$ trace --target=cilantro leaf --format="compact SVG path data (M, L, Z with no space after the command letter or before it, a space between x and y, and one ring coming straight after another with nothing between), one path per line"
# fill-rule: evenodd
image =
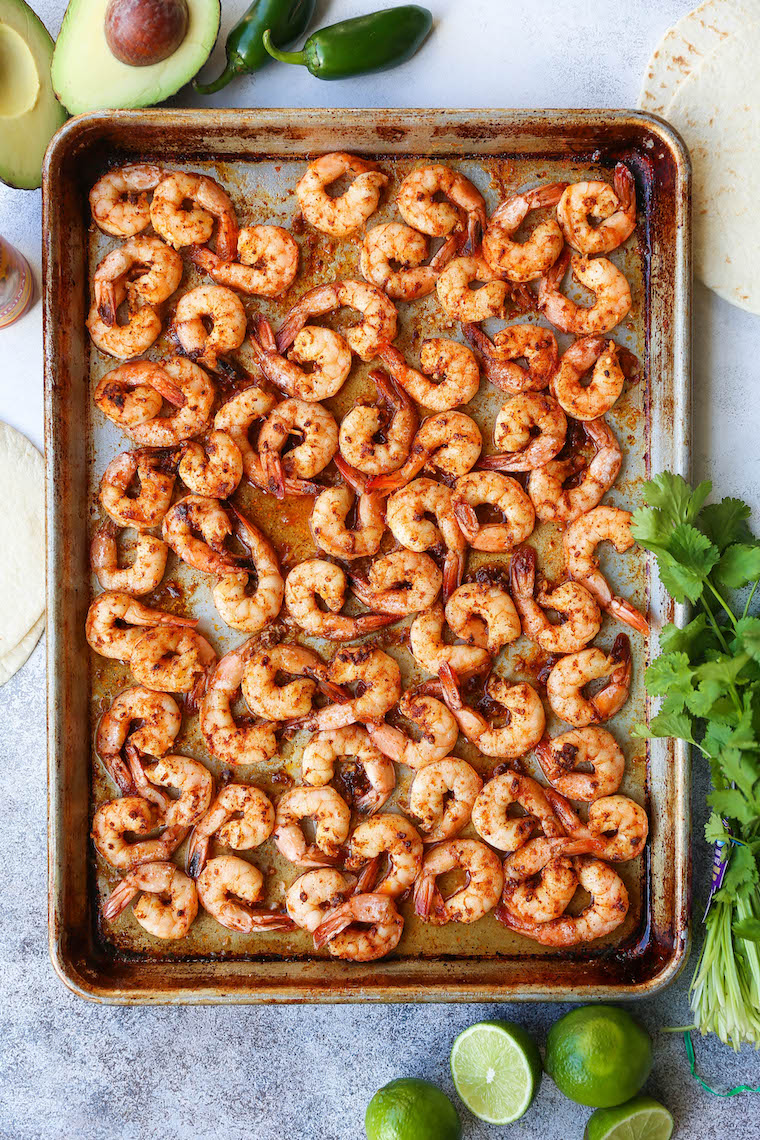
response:
M756 662L760 662L760 618L754 617L742 618L737 624L735 632L735 640Z
M700 613L681 629L673 624L668 624L663 627L660 636L660 645L663 653L685 653L691 663L702 657L708 649L719 649L719 644L705 614Z
M732 845L730 859L722 887L715 895L722 901L733 901L739 896L746 893L750 888L757 887L760 882L757 865L751 852L746 846Z
M639 508L633 513L631 523L631 534L644 548L652 550L666 549L673 528L670 522L662 512L646 508Z
M678 738L689 742L693 742L692 719L687 713L661 712L650 719L649 727L638 725L633 731L633 735L644 739L653 738Z
M663 653L653 661L647 670L645 679L647 691L654 696L668 694L675 690L686 696L692 691L691 669L688 657L685 653Z
M704 833L707 843L726 842L730 837L723 821L718 814L713 811L706 822Z
M657 551L657 560L663 585L677 602L688 600L695 604L702 592L704 583L713 567L720 557L718 551L702 533L689 523L681 523L673 528L669 537L666 551Z
M741 791L735 788L726 788L711 791L707 797L707 803L722 815L743 825L749 825L756 817L754 805L750 803Z
M732 589L738 589L760 578L760 546L755 546L737 543L727 547L714 568L713 573L715 579L722 584Z
M699 527L721 553L733 543L751 543L754 538L746 522L751 513L749 505L739 499L727 497L722 499L720 503L707 505L701 510L698 521Z
M755 917L747 917L738 921L733 924L733 931L735 936L754 942L760 942L760 919Z
M712 484L708 481L701 483L692 491L689 484L680 476L665 471L644 484L643 493L646 501L651 507L661 511L673 527L683 523L692 522L699 512L712 488Z

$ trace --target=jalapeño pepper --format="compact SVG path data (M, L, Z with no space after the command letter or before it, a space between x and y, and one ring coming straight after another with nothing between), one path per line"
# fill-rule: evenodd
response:
M312 75L325 80L341 79L391 68L406 62L413 56L427 36L432 26L432 13L418 5L405 5L346 20L318 30L307 39L301 51L284 53L275 46L277 31L273 28L264 33L263 45L272 57L282 62L306 66Z
M218 92L237 76L255 72L268 62L270 57L263 45L263 33L268 29L274 42L279 45L285 46L297 39L305 32L313 15L316 0L255 0L238 23L231 29L226 42L226 66L222 74L214 81L208 84L194 83L195 90L202 94Z

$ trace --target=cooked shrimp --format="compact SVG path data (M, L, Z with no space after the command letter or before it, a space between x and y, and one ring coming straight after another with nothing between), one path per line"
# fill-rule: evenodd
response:
M609 655L596 647L588 648L561 658L552 668L546 683L547 697L552 709L559 718L578 728L608 720L619 711L628 698L632 671L630 644L626 635L619 634ZM589 682L608 677L609 683L588 700L582 691Z
M207 427L216 393L215 387L205 371L200 366L181 356L176 356L165 361L162 366L183 397L182 403L175 413L169 416L157 415L134 425L122 425L124 430L134 442L145 447L171 447L203 432Z
M441 590L442 574L435 562L428 555L401 549L374 560L369 569L367 580L352 574L352 587L355 594L372 612L389 614L401 617L427 609L434 604Z
M90 191L89 198L93 219L101 230L116 237L128 238L142 232L150 222L150 203L148 192L155 190L162 176L161 167L147 164L131 164L108 172L97 181Z
M631 512L608 506L598 506L581 515L567 527L563 536L563 548L567 571L572 579L581 583L595 598L598 604L607 612L646 635L650 632L645 616L629 602L613 594L608 582L598 567L598 560L595 556L596 547L602 542L610 541L618 553L623 553L631 548L635 541L630 531Z
M159 415L164 399L179 408L185 403L184 393L163 365L150 361L135 361L120 366L106 373L99 382L93 394L94 402L105 415L124 430L144 423Z
M348 561L375 555L379 549L385 528L384 511L384 499L380 494L366 492L366 477L348 465L340 455L335 455L334 460L344 479L349 483L355 494L347 487L325 488L315 500L309 523L312 536L317 547L329 555ZM353 509L357 520L353 528L348 527L348 518Z
M564 829L555 814L544 790L539 783L531 778L510 770L490 779L477 797L472 808L472 824L479 836L493 847L506 852L513 852L522 847L539 827L545 836L552 838L564 835ZM525 812L519 816L510 815L510 810L515 804Z
M238 261L224 259L203 246L193 245L188 252L189 259L199 268L210 275L217 284L250 295L277 297L286 292L295 279L298 271L299 251L297 244L288 231L279 226L267 225L256 225L240 229L237 242Z
M616 402L624 387L625 375L618 359L618 347L613 340L607 341L603 336L589 336L575 341L562 356L559 366L550 383L551 392L567 414L578 420L592 420L604 415ZM585 387L581 380L591 367L593 372L589 383Z
M162 526L163 538L179 558L188 565L205 573L221 576L238 568L239 560L224 549L224 544L233 531L228 515L217 499L199 495L188 495L176 503L165 515Z
M430 674L437 675L444 664L451 666L460 677L468 677L484 671L490 667L491 659L487 649L471 645L449 645L443 641L445 620L443 604L438 603L429 610L421 613L415 618L409 630L409 639L411 651L417 663Z
M369 375L377 390L379 400L378 404L356 404L344 417L340 425L339 442L341 456L350 465L362 473L373 476L397 470L408 458L418 423L417 411L404 389L381 371L375 370Z
M139 531L151 529L159 525L170 505L175 480L175 476L162 469L163 461L161 456L140 451L121 453L109 464L101 479L100 498L101 504L114 522L123 527L132 527ZM136 475L139 481L140 490L137 495L129 493Z
M288 930L293 928L293 922L287 915L273 911L251 909L260 900L263 893L264 877L258 868L236 856L227 855L213 858L206 865L197 880L197 893L202 906L226 929L246 934L275 930Z
M519 758L536 745L543 735L546 721L543 705L537 692L530 684L523 682L513 684L497 674L491 674L486 685L486 693L490 700L501 707L508 718L507 723L499 727L480 713L464 704L460 696L456 672L446 662L440 673L444 697L459 725L461 731L484 755L504 759Z
M181 716L177 702L168 694L155 692L139 686L132 686L118 695L100 720L95 739L95 748L110 776L124 793L134 792L135 787L133 775L122 754L127 743L140 753L159 758L170 749L180 730Z
M351 813L348 805L332 787L296 787L284 793L277 806L274 839L281 854L287 859L299 866L316 867L337 863L339 850L348 837ZM301 824L305 818L310 818L316 827L314 844L308 845Z
M514 396L506 402L498 414L494 424L494 442L498 452L481 459L480 467L484 469L511 472L529 471L552 460L564 447L567 431L567 420L564 412L557 400L545 395L532 392L524 392Z
M270 323L260 318L256 321L256 333L249 339L255 358L265 376L288 396L309 402L325 400L337 394L351 371L352 355L346 339L331 329L307 325L299 331L287 356L280 355L277 351L275 338ZM312 365L307 372L300 365Z
M529 841L506 858L503 865L505 879L502 905L497 912L497 919L503 910L526 922L547 922L562 916L576 892L578 880L571 855L583 845L564 839L536 838Z
M375 162L342 152L335 152L320 156L310 164L295 188L301 210L305 218L315 229L334 237L345 237L361 227L377 208L382 189L389 181L388 176L381 172ZM332 198L327 190L330 185L348 173L354 177L346 193Z
M147 761L140 757L138 749L130 742L127 746L130 762L130 767L137 789L147 799L153 798L164 809L164 821L167 827L189 828L197 824L210 805L213 793L214 781L212 774L200 761L181 755L166 755L159 759ZM179 791L179 797L175 800L158 788L172 788Z
M470 181L460 173L439 163L414 170L404 178L396 199L399 212L410 227L432 236L444 236L463 229L466 217L469 242L473 251L479 246L481 236L486 224L486 209L483 197Z
M193 495L223 499L230 497L239 485L243 472L242 456L238 447L229 434L220 430L213 430L203 443L186 441L182 446L182 455L177 473Z
M353 618L342 614L348 588L348 577L341 567L321 559L311 559L301 563L290 571L285 582L285 607L290 615L304 631L314 636L336 641L350 641L384 627L396 620L393 614L362 614Z
M400 351L393 345L382 345L377 354L396 382L418 403L434 412L445 412L455 407L469 403L479 391L480 371L474 354L465 346L455 341L439 338L433 338L423 342L420 351L420 371L409 365Z
M124 299L124 291L131 312L140 304L159 305L176 291L182 279L183 267L181 256L159 239L154 237L133 237L109 253L98 265L93 276L93 288L94 302L101 320L108 326L116 326L118 308Z
M176 693L181 692L196 694L203 691L207 675L217 662L217 655L207 640L194 630L177 625L157 626L139 635L135 641L129 661L130 668L136 680L147 688L157 691Z
M419 739L415 739L397 727L383 722L368 722L367 729L372 740L383 752L397 762L416 770L423 768L430 763L448 756L456 745L459 731L456 721L446 705L432 697L407 690L398 705L399 713L410 721L420 733Z
M353 352L366 362L375 357L381 345L394 341L397 330L397 311L392 301L380 290L369 284L352 280L342 280L318 286L304 294L296 305L287 315L277 335L277 348L281 354L293 343L298 333L307 323L310 317L319 316L343 308L354 309L361 313L362 319L344 332L345 338Z
M586 826L573 810L565 797L559 791L549 790L547 794L557 815L568 834L577 840L587 841L586 853L593 854L607 861L625 861L638 857L644 849L649 831L649 824L646 810L625 795L609 795L596 799L589 807Z
M196 619L181 618L176 615L145 606L128 594L115 591L105 591L96 597L89 607L85 628L88 645L102 656L123 661L130 661L137 641L142 637L145 627L153 627L164 624L176 627L181 626L194 627L197 623Z
M513 282L528 282L541 277L556 261L563 249L564 239L560 227L554 217L541 221L524 242L514 241L514 235L531 210L553 206L559 201L566 184L556 183L514 195L502 202L491 217L483 238L482 249L483 257L496 273Z
M497 585L484 582L468 582L459 587L450 597L445 608L446 622L456 635L470 645L479 646L495 656L503 646L515 641L521 634L520 620L512 600L506 590Z
M378 894L393 897L401 896L414 882L421 868L423 853L423 842L415 827L403 815L384 813L362 822L356 827L351 835L345 867L360 872L357 891L370 890ZM383 857L387 858L387 872L379 879L380 866Z
M601 628L601 616L599 608L590 592L576 582L562 583L550 591L543 589L536 593L536 554L532 546L519 547L513 555L510 569L512 597L522 620L522 632L545 652L551 654L565 654L580 651L594 638ZM564 620L552 625L544 610L555 610Z
M153 535L138 533L133 560L129 566L119 568L117 539L120 529L108 518L97 531L91 544L90 553L91 565L103 589L122 592L140 596L149 593L159 585L164 575L168 553L168 545Z
M299 645L284 643L267 649L252 650L246 661L242 677L242 691L251 712L272 721L281 721L310 714L318 687L334 695L334 688L330 685L328 667L314 651ZM277 683L281 673L296 678L283 684Z
M117 359L130 361L146 352L161 334L162 328L161 317L152 305L144 304L130 310L124 324L117 321L106 322L99 313L97 302L91 305L86 323L91 340L100 351ZM126 298L126 286L123 281L117 283L114 289L114 313L118 310Z
M509 286L495 274L483 258L475 256L453 258L441 272L436 283L436 290L439 302L446 314L462 322L478 322L497 317L504 317L506 303L510 295Z
M401 677L399 667L395 659L378 649L374 649L367 645L343 648L336 653L331 662L329 672L331 682L340 686L357 683L358 694L348 701L337 702L319 710L306 720L305 728L321 730L335 729L349 724L380 720L391 707L398 701L401 694Z
M200 362L215 371L218 365L218 357L239 348L245 338L247 325L246 313L241 301L233 291L220 285L204 285L191 290L181 297L176 307L173 327L183 351L193 362Z
M476 550L495 552L508 551L529 537L535 526L535 513L533 505L521 486L515 479L495 471L473 471L457 479L453 494L454 511L457 524L467 542ZM484 506L495 508L503 514L503 522L480 524L475 508Z
M100 805L94 814L91 835L98 853L111 865L122 870L130 870L140 864L169 858L187 835L187 827L177 826L165 829L163 811L153 803L139 796L128 795ZM159 838L146 838L159 828L164 828Z
M547 779L561 794L576 800L590 802L613 794L618 790L624 774L625 760L623 753L611 733L602 727L589 726L579 729L573 729L551 739L546 737L536 745L536 756Z
M228 433L240 450L245 477L257 486L263 486L265 481L258 452L252 443L249 434L255 423L262 420L275 407L276 398L255 385L238 393L224 404L215 416L214 427Z
M360 265L363 276L393 299L407 301L426 296L433 291L438 274L458 249L459 241L451 237L436 253L427 265L422 265L428 258L428 241L425 235L401 223L392 222L376 226L366 233L361 252Z
M464 324L463 329L465 335L481 357L484 372L490 382L507 393L514 394L530 391L540 391L546 387L557 366L558 350L556 339L550 330L534 324L519 324L506 327L496 334L493 341L475 324ZM525 359L525 367L516 362Z
M396 782L394 764L372 742L366 729L360 725L348 725L338 729L316 734L307 745L302 755L302 778L305 784L312 786L326 786L334 777L338 760L352 759L360 766L369 788L367 792L353 797L353 801L358 810L373 813L382 807L394 790Z
M419 821L419 826L428 844L457 836L470 820L473 805L483 786L483 782L473 766L454 756L432 762L416 773L410 789L408 807L409 813Z
M276 725L268 721L258 724L249 722L238 724L233 713L232 705L241 687L245 664L256 647L252 641L247 641L221 658L213 674L209 677L200 709L199 724L206 746L213 757L230 766L259 765L271 760L277 754Z
M332 956L353 961L374 961L392 952L399 943L403 929L404 921L392 900L384 895L368 893L353 896L330 912L314 932L314 942L317 949L325 945Z
M481 842L469 839L452 839L437 845L428 851L415 886L414 900L415 914L423 920L439 926L453 921L468 923L477 921L496 905L503 889L503 874L499 857ZM464 871L467 877L466 884L444 899L436 884L437 877L453 870Z
M285 896L287 912L296 925L310 933L314 932L326 916L327 912L333 910L344 902L352 894L355 884L355 879L334 868L326 867L311 870L299 876L289 887Z
M419 428L411 445L408 458L403 465L392 473L375 477L368 485L370 490L380 490L387 493L407 484L424 468L431 470L436 474L457 478L469 472L478 460L482 447L482 438L480 430L474 420L462 412L448 411L428 417Z
M566 460L554 460L530 472L527 488L538 518L543 522L571 523L581 515L593 509L614 483L619 473L622 462L622 450L613 432L604 419L585 421L584 430L596 449L596 453L588 464L580 457L574 456ZM564 486L566 479L579 476L579 480L570 489Z
M338 426L332 414L320 404L291 398L280 403L270 412L260 430L258 444L262 468L271 485L275 486L278 497L283 497L288 486L302 484L323 471L338 450ZM291 436L301 441L283 455L283 450Z
M636 196L634 179L629 169L619 162L614 169L613 186L601 181L587 181L570 184L564 191L557 206L557 218L565 238L569 245L582 254L602 254L610 252L627 240L636 227Z
M594 940L610 933L622 923L627 914L629 903L627 890L619 876L608 864L589 856L580 856L573 859L580 886L591 896L591 903L577 916L564 915L549 921L526 921L504 908L499 914L499 918L512 929L548 946L567 947Z
M150 209L150 218L156 232L175 248L191 245L204 245L211 239L215 221L217 224L217 254L226 261L233 261L237 248L238 230L234 207L229 197L219 184L207 176L186 172L173 172L163 177L155 189Z
M538 306L550 322L561 331L579 336L607 333L623 320L632 307L630 287L625 276L612 262L602 257L591 259L573 256L567 250L541 280L538 298ZM569 264L577 281L595 295L595 303L589 308L580 306L559 291Z
M444 546L446 550L443 577L444 596L448 597L461 582L466 552L465 540L454 516L452 492L444 485L428 478L417 478L396 492L389 498L386 509L386 522L395 539L407 549L417 552L423 552ZM430 519L428 515L435 516L435 523Z
M102 907L102 916L112 922L138 894L142 894L131 910L135 919L149 934L165 940L177 940L186 936L197 914L198 898L195 883L170 862L161 861L147 864L129 872L113 891Z
M234 850L250 850L263 844L273 832L275 817L274 808L268 796L259 787L236 783L231 783L224 786L196 824L188 848L187 859L188 873L195 879L206 864L211 840L215 835L219 843Z
M284 580L278 559L274 549L263 533L231 506L232 527L240 541L248 548L256 579L255 590L250 589L251 573L246 569L222 575L213 590L214 603L223 620L234 629L249 633L256 633L279 616L284 596Z

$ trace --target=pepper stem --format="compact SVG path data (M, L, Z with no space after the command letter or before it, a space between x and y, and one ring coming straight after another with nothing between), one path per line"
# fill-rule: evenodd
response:
M278 49L272 44L271 33L268 28L263 34L262 41L267 52L275 59L281 62L290 64L306 66L307 64L305 51L293 52L284 52Z
M204 95L215 93L225 87L235 78L242 73L243 68L239 65L237 61L229 61L224 70L217 79L207 84L200 84L194 79L193 84L194 90L198 93Z

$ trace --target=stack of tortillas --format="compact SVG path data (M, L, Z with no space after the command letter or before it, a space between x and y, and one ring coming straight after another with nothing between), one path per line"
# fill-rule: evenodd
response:
M44 465L42 455L24 436L7 424L0 422L0 557L0 684L7 682L27 660L43 631L45 620L45 540L44 505Z
M697 276L721 297L751 312L760 313L760 263L756 245L758 204L760 196L760 0L706 0L666 33L646 69L639 106L662 116L680 131L689 149L693 166L694 266Z

